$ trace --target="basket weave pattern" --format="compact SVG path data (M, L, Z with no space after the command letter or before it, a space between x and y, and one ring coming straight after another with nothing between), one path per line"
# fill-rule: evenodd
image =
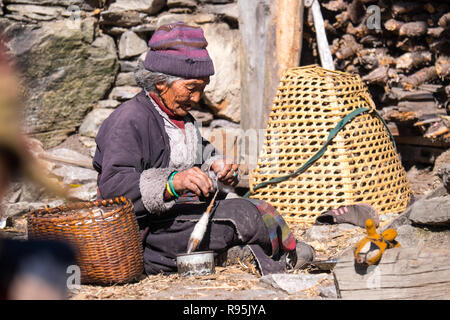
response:
M322 157L304 172L283 182L266 186L254 191L255 186L270 179L293 173L321 148L326 141L329 133L343 117L358 108L376 108L359 76L336 71L330 71L314 65L305 67L289 69L282 78L275 97L269 118L265 140L256 168L250 172L250 183L251 197L268 201L279 211L288 222L303 224L309 226L313 224L317 216L324 211L342 206L362 202L370 204L377 208L380 214L401 212L405 209L410 199L411 191L406 175L387 130L378 118L369 113L359 115L344 127L333 140Z
M81 283L109 284L129 282L141 275L143 271L143 250L137 222L131 201L122 197L114 199L88 202L74 203L59 207L35 210L28 214L28 238L51 240L63 240L72 245L76 252L78 265L81 271Z

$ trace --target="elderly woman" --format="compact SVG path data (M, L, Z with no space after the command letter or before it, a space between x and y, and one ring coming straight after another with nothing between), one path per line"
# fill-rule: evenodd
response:
M160 26L149 41L150 49L136 73L136 81L144 89L134 97L117 108L103 123L96 138L97 148L93 164L98 173L99 197L104 199L123 195L133 202L144 244L144 265L147 274L176 271L176 255L187 251L188 240L196 223L208 205L217 187L215 176L222 185L236 186L239 178L238 165L230 163L207 141L202 138L194 120L189 112L200 100L204 90L214 72L214 67L206 49L207 43L201 28L179 23ZM299 268L312 259L314 252L311 247L295 240L284 221L272 206L262 201L237 198L223 199L214 202L212 217L205 235L197 250L212 250L218 255L233 247L240 246L254 257L262 274L284 272L287 268Z

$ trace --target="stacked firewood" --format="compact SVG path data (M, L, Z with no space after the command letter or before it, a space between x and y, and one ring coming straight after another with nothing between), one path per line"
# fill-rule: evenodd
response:
M378 108L401 144L428 147L421 160L432 163L434 155L442 149L450 147L450 2L446 0L418 0L414 1L376 0L325 0L320 2L326 31L336 69L359 74L366 83ZM308 10L305 14L304 40L301 64L319 63L312 12Z

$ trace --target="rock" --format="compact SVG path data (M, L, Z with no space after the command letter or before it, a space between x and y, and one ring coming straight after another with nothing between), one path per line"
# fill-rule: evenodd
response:
M95 108L87 115L79 129L79 134L83 136L95 138L101 125L106 118L114 111L114 109L102 108Z
M2 0L0 0L0 15L3 15L4 11L3 13L3 4Z
M425 193L421 199L421 200L430 199L438 197L446 196L448 193L448 192L445 186L441 183L438 185L437 185L435 190L432 190Z
M240 82L239 59L239 43L240 35L239 30L230 29L228 25L223 22L218 24L206 24L202 26L208 43L207 49L211 58L214 63L215 73L211 78L210 83L205 90L205 101L212 110L219 116L235 122L240 122Z
M17 182L15 183L11 183L3 197L2 201L5 202L14 203L19 201L22 192L21 188L21 184Z
M434 163L433 172L434 174L438 174L437 173L442 166L446 166L445 165L450 163L450 149L449 149L439 155L436 159Z
M23 182L25 183L22 183L21 190L20 201L25 202L39 202L43 200L47 195L42 187L35 186L34 184L27 183Z
M131 31L127 31L122 34L119 41L119 55L120 59L127 59L141 54L147 51L148 48L145 40L141 39L137 34Z
M446 150L436 157L436 160L434 161L434 165L432 173L433 175L433 180L431 181L431 185L433 189L436 189L443 185L445 189L444 180L444 175L445 169L441 170L441 174L439 173L442 167L444 167L448 164L450 163L450 150ZM448 181L447 184L448 186Z
M81 201L92 201L96 199L97 195L97 184L96 182L92 182L80 186L72 188L70 192L70 196L75 199Z
M383 227L381 228L381 232L382 232L388 229L397 229L401 226L406 225L411 225L411 221L409 219L409 215L411 211L411 207L410 207L400 215L392 221Z
M142 24L132 27L131 30L132 31L136 33L151 33L155 31L156 29L156 27L157 19L155 19L149 23Z
M123 72L134 72L137 68L138 64L137 61L120 61L120 71Z
M3 203L8 204L20 202L41 202L46 195L44 192L43 188L35 186L36 185L26 182L17 182L11 184L6 194L3 198Z
M91 156L92 157L94 157L96 149L96 145L97 146L94 138L80 136L82 137L79 138L81 143L88 149Z
M383 222L392 220L398 217L399 215L398 213L394 213L388 212L388 213L380 215L379 216L379 222L381 223Z
M233 3L220 5L206 5L203 9L207 12L209 12L231 21L234 23L238 23L239 16L239 12L237 2Z
M67 9L63 7L52 6L34 5L29 5L11 4L6 7L7 10L14 14L22 15L31 19L38 20L44 20L46 21L61 18L62 15Z
M115 84L117 86L137 86L136 80L135 79L134 72L125 72L123 73L119 73L117 76Z
M41 5L62 6L66 7L71 6L77 6L84 10L93 10L96 6L98 1L96 0L3 0L4 3L30 4Z
M213 115L211 113L197 110L192 110L189 112L195 119L195 120L203 126L210 124L213 119Z
M159 16L156 25L157 28L164 24L174 23L180 21L184 22L188 24L200 24L213 23L215 20L215 15L206 13L194 14L180 14L164 13Z
M414 226L408 225L403 225L399 227L396 230L398 234L395 240L399 242L402 248L403 247L416 247L421 244L423 244L423 242L419 237L417 228L412 227Z
M66 165L62 165L52 171L52 173L60 179L64 184L71 185L80 185L88 183L96 182L97 178L97 172L94 170L74 166Z
M359 227L349 224L337 224L333 225L314 225L309 229L307 231L304 238L308 241L317 241L322 242L330 240L336 237L349 230L352 230Z
M331 278L328 274L271 274L260 277L260 281L282 290L289 294L295 294L315 286L322 280Z
M145 60L147 53L148 52L145 52L143 53L138 57L136 61L137 61L138 64L145 61Z
M30 211L42 208L46 207L45 206L45 204L41 202L18 202L16 203L6 204L4 207L4 211L3 213L5 217L10 218L15 218L29 212Z
M109 99L122 101L131 99L132 98L143 89L139 88L141 87L127 86L121 86L119 87L114 87L109 96Z
M65 159L70 160L75 163L92 163L92 159L88 156L67 148L59 147L58 148L52 149L47 151L46 153L51 157L59 159Z
M146 23L143 23L137 26L132 27L130 30L136 33L142 33L146 34L149 33L153 33L156 29L156 23L158 22L158 18L154 17L147 17L146 19Z
M448 163L439 168L437 173L438 175L442 180L443 184L445 187L448 193L450 193L450 163Z
M4 229L5 227L10 226L17 228L16 222L20 220L24 215L33 210L42 209L46 207L55 207L64 203L64 200L55 200L47 202L29 202L25 201L13 203L2 203L2 210L3 216L0 220L0 229ZM26 228L25 225L25 232Z
M199 0L200 3L204 3L221 4L225 4L234 2L234 0Z
M100 19L99 21L100 25L109 25L121 27L130 27L134 26L139 25L144 22L145 15L136 11L103 11L100 15Z
M119 106L120 104L120 102L116 100L100 100L99 102L98 100L97 106L100 108L115 108Z
M170 8L178 7L193 8L191 9L196 8L197 4L196 1L192 0L167 0L167 6Z
M166 0L118 0L110 5L109 10L116 11L126 11L133 10L147 13L153 15L160 11L166 4Z
M431 198L433 199L420 200L411 206L411 211L409 215L409 219L415 224L421 225L444 226L450 226L450 195L442 197Z
M333 285L331 286L322 287L318 290L320 290L320 296L324 298L334 299L338 299L336 287Z
M123 27L111 26L103 26L102 28L102 32L106 34L110 35L114 37L120 37L124 32L128 31L128 29Z
M43 142L45 148L51 148L62 142L66 137L80 126L87 110L97 101L102 99L113 83L118 67L118 63L114 40L105 34L94 39L94 19L83 19L80 24L80 28L68 28L65 21L42 22L39 27L26 25L18 23L9 23L5 29L6 37L10 39L9 44L16 58L17 66L21 69L24 80L27 85L25 116L25 126L30 133Z

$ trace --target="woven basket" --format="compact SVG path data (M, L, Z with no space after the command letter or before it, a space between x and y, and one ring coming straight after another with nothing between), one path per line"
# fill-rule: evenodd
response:
M323 156L319 159L304 172L283 182L268 185L256 190L252 189L257 185L274 178L291 174L299 168L323 146L330 132L344 116L359 108L375 109L375 105L359 76L335 71L330 71L314 65L305 67L289 69L282 78L275 97L269 118L265 140L256 168L250 171L250 198L256 198L268 201L279 211L288 222L310 226L314 223L317 216L324 211L342 206L363 202L370 204L377 208L380 214L402 212L410 201L411 191L407 178L389 134L382 121L371 113L364 113L359 115L343 127L328 146Z
M28 238L52 240L64 240L71 244L77 252L77 263L81 271L81 283L100 284L108 284L123 283L132 281L141 275L143 271L143 250L137 222L131 201L122 197L115 199L76 203L52 208L35 210L28 214Z

